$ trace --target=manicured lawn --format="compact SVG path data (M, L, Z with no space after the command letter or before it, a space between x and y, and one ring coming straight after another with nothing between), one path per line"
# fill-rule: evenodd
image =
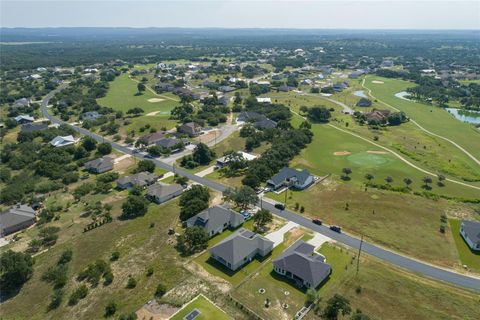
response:
M156 112L168 119L171 109L179 103L156 94L147 89L140 95L136 95L137 91L137 82L136 82L129 78L127 74L122 74L113 81L109 83L110 87L106 96L97 100L100 105L110 107L116 110L120 110L124 112L133 107L140 107L145 111L145 115L151 112ZM149 102L148 99L164 99L159 102Z
M477 294L425 279L383 263L366 255L362 255L359 273L356 273L356 260L351 259L357 252L346 250L334 245L326 244L319 251L326 256L327 260L333 267L333 272L331 278L320 290L320 310L325 307L326 301L335 294L341 294L349 300L352 310L359 309L373 319L446 319L478 319L479 312L478 307L479 299ZM306 319L316 319L320 317L312 311L307 315Z
M201 313L194 320L208 320L212 319L219 320L227 320L232 318L227 314L209 301L204 296L200 295L200 296L196 297L193 301L184 306L180 311L170 318L172 320L183 320L185 316L191 313L191 312L196 309Z
M36 257L33 276L23 287L17 296L2 304L1 315L6 319L103 319L104 308L109 301L117 302L117 314L134 312L147 301L151 300L158 284L163 282L169 290L190 275L182 266L183 262L169 240L168 228L176 226L179 210L176 199L164 205L150 205L148 213L142 217L127 221L116 220L87 233L82 233L83 227L77 228L75 223L61 231L70 237L62 240L50 250ZM108 286L99 284L97 288L89 289L88 296L75 306L67 306L68 297L76 286L75 276L88 265L98 259L108 260L113 251L120 251L120 260L111 263L114 278L113 283ZM57 310L46 312L53 290L51 286L40 279L45 270L56 262L60 254L67 248L73 249L73 259L70 263L64 301ZM125 289L129 274L136 278L138 285L133 289ZM112 202L114 206L112 213L114 217L118 216L123 199ZM148 267L153 267L154 273L149 277L145 276Z
M303 191L289 192L287 206L293 210L296 202L305 207L304 215L321 219L325 224L334 224L342 226L344 230L358 236L363 235L372 241L398 251L429 262L449 267L458 266L458 257L455 244L447 224L447 231L444 235L438 230L441 224L440 216L454 210L473 210L473 206L457 204L444 200L433 201L425 198L411 195L371 189L365 192L363 187L342 183L329 179ZM284 194L277 195L273 193L269 193L265 196L284 202ZM348 210L344 210L347 202L349 206Z
M453 219L449 219L450 227L459 255L462 265L467 265L468 268L480 273L480 253L476 253L471 250L463 238L460 233L461 220Z
M480 132L471 125L458 121L446 111L440 108L401 99L394 96L394 94L405 90L409 87L415 86L414 83L397 79L390 79L373 76L366 76L365 86L372 90L372 94L377 98L403 111L425 128L435 133L449 138L459 144L470 152L478 159L480 158ZM371 80L379 80L384 82L384 84L374 84Z

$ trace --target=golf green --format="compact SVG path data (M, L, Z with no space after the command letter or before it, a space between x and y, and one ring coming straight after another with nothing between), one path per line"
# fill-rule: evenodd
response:
M376 167L385 165L391 162L391 160L387 155L370 153L366 152L360 152L349 155L347 158L348 161L354 164L366 167Z

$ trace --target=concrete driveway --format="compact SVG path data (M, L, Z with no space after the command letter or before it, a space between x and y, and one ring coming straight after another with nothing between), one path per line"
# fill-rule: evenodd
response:
M274 242L274 247L278 246L278 245L284 241L284 235L292 229L299 226L298 225L298 224L294 222L290 221L285 225L281 227L281 228L266 235L265 237L273 242Z

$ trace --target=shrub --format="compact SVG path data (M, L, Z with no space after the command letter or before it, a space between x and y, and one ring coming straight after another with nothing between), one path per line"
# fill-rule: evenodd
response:
M108 303L105 308L105 313L104 315L105 317L109 317L115 314L117 309L117 306L115 302L112 301Z
M167 291L166 286L161 283L157 286L155 293L155 297L157 298L161 298L166 292Z
M134 278L130 276L128 279L127 283L126 288L131 289L135 288L137 284L137 282Z
M86 297L88 293L88 288L85 286L87 285L82 285L79 287L73 292L72 293L69 298L68 304L72 306L77 304L80 300Z

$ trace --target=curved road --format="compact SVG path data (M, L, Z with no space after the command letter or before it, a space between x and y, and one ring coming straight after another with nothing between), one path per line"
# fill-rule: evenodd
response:
M468 289L480 291L480 279L457 273L453 271L434 266L387 250L364 241L362 245L362 251L382 260L420 275ZM333 232L327 227L313 224L311 220L296 214L288 210L279 210L274 207L275 201L268 199L258 204L269 210L274 214L287 220L295 222L305 228L318 232L331 238L336 241L355 249L360 247L360 239L354 237L347 234ZM195 175L155 159L150 159L159 167L186 177L193 181L207 186L222 193L227 187L219 183ZM55 93L62 89L60 88L49 93L42 101L41 108L43 115L53 123L70 125L76 131L84 135L89 136L100 142L106 141L103 137L79 127L74 126L63 121L49 114L47 108L49 100ZM115 142L108 141L117 150L143 159L143 155L134 154L132 150Z

